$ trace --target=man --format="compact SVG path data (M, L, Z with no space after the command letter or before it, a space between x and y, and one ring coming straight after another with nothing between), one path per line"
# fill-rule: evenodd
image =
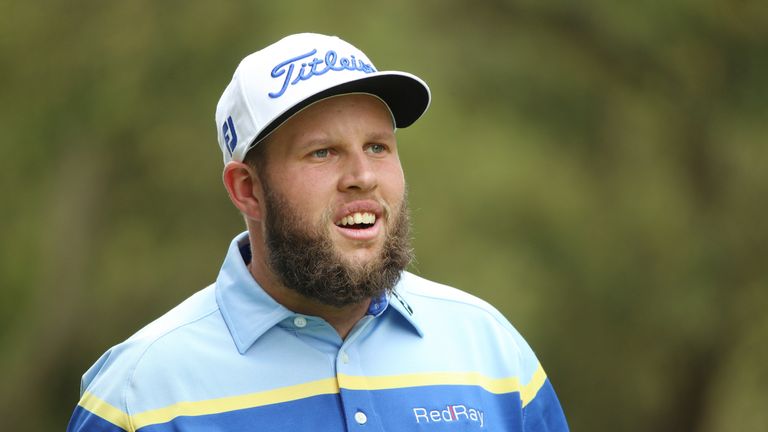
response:
M223 179L232 202L245 218L247 231L233 239L217 281L109 351L83 376L82 397L69 424L69 431L397 431L425 430L567 431L565 419L550 382L526 342L493 307L467 294L423 279L404 271L411 257L404 181L394 129L410 126L427 108L431 96L425 82L404 72L379 72L361 51L338 38L312 34L292 35L242 60L218 104L216 118L225 165Z

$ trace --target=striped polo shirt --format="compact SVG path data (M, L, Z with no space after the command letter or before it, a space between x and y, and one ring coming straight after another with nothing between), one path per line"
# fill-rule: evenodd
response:
M273 300L254 280L245 264L250 260L247 232L233 239L217 280L103 355L83 376L80 401L69 423L68 431L138 432L195 431L568 431L561 407L544 371L524 339L494 307L466 293L404 272L391 295L372 301L367 314L358 322L345 340L322 318L294 313Z

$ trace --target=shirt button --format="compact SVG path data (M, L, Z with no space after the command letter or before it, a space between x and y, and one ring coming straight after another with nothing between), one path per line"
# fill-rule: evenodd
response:
M306 327L307 323L307 322L306 318L299 316L298 316L294 318L293 322L295 326L299 328L303 328Z
M341 361L345 364L349 363L350 357L349 359L349 355L345 352L342 352L341 355Z
M366 423L367 422L367 418L366 414L361 411L359 411L355 413L354 418L357 423L361 425Z

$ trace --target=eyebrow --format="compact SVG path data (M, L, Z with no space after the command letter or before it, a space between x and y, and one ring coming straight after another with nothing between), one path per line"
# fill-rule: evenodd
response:
M313 138L300 143L296 148L301 151L312 147L325 147L330 146L334 141L326 138Z
M368 134L367 136L367 140L370 141L381 141L395 138L395 134L394 131L389 131L385 132L373 132Z
M336 143L337 140L321 137L310 139L302 143L297 147L300 151L312 147L316 147L318 146L323 147L330 146ZM395 136L394 132L371 132L366 135L365 142L379 142L383 141L394 140Z

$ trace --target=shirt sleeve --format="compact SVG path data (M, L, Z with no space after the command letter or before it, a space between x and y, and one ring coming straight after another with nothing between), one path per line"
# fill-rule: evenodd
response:
M523 406L523 430L527 432L553 432L568 431L569 429L561 406L549 379L545 378L543 383L538 389L536 395L527 404Z
M525 339L498 310L492 309L492 313L500 324L505 327L510 335L517 351L518 361L518 374L520 381L520 396L522 411L522 430L526 432L568 432L569 428L563 410L552 385L548 377L534 352Z
M67 428L67 432L132 432L134 428L130 427L130 418L124 407L124 386L126 382L122 360L115 352L120 350L114 348L102 356L83 376L81 383L81 398L73 413Z
M513 329L520 354L521 370L521 379L528 378L521 382L521 393L523 428L524 432L567 432L569 428L562 408L551 382L532 349L519 333Z

